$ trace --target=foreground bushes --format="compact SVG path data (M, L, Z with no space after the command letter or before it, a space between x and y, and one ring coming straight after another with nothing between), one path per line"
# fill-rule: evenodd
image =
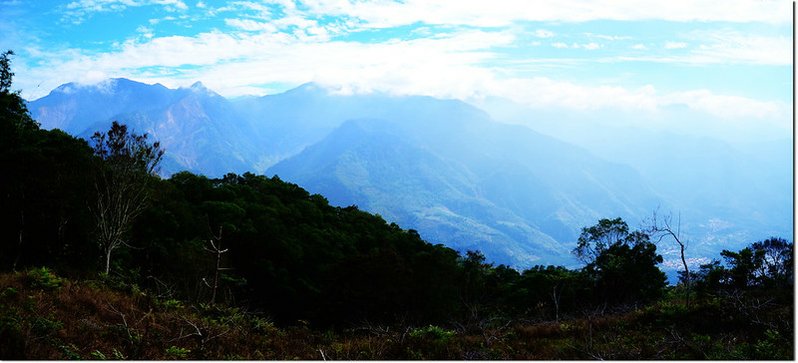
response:
M639 309L617 314L604 314L594 311L584 311L578 316L556 322L496 321L484 324L478 330L436 325L411 326L362 324L354 328L337 331L322 329L303 321L281 328L276 327L262 315L235 308L186 303L175 300L162 300L130 287L109 287L110 281L73 281L61 278L46 269L34 269L0 276L0 359L314 359L635 359L793 359L792 306L774 303L762 304L761 296L750 295L717 297L695 301L689 308L682 304L679 294L670 294L661 301Z

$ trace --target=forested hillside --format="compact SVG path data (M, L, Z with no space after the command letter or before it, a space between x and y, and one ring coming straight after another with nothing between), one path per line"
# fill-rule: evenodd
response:
M0 226L0 359L650 359L793 359L793 244L780 238L769 238L738 251L723 251L720 259L684 275L679 286L667 286L657 246L673 243L664 229L633 230L621 218L603 219L583 229L572 253L583 263L578 269L540 265L521 271L487 262L479 250L463 253L424 241L418 234L355 207L333 207L325 198L278 179L247 173L210 178L181 171L164 180L155 173L165 152L159 142L117 123L86 141L57 130L45 131L31 118L21 97L11 89L10 52L0 58Z

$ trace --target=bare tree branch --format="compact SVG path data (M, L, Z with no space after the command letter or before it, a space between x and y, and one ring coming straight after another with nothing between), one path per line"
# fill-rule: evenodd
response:
M681 237L681 221L680 214L677 216L676 227L672 227L672 215L670 214L662 218L662 225L659 224L659 218L656 209L652 214L652 218L650 228L650 234L658 237L657 242L662 241L665 237L669 237L675 241L679 246L680 250L680 256L685 273L685 280L684 282L686 290L685 297L685 305L690 306L691 278L689 267L686 261L685 251L687 247L687 242Z
M95 202L90 208L95 217L97 239L105 257L105 274L109 273L112 252L121 246L136 248L130 245L125 238L135 220L146 208L149 202L148 183L163 156L163 151L157 141L151 144L147 141L147 135L138 135L134 133L128 133L126 126L113 122L111 129L104 134L97 132L91 138L94 143L94 152L100 161L97 165L94 186L97 197Z

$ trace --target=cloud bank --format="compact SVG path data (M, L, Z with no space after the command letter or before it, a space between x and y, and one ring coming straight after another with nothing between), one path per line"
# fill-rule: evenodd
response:
M36 98L60 84L72 81L91 83L110 77L123 77L175 87L188 85L199 80L226 96L271 93L312 80L343 92L386 92L394 94L417 94L468 100L497 96L535 107L564 107L581 110L611 108L652 113L668 105L683 104L693 110L726 119L783 119L789 116L783 101L752 97L706 88L661 87L644 81L645 87L595 80L568 79L568 69L585 70L599 63L635 66L642 63L694 67L718 64L746 67L783 67L791 65L791 39L782 32L791 21L789 4L775 1L686 1L654 2L642 7L638 1L535 1L533 6L527 1L408 1L287 0L237 1L224 4L175 0L79 0L57 8L65 22L88 23L106 13L132 12L136 9L156 9L160 16L139 19L131 34L102 49L33 43L25 49L18 70L25 97ZM655 21L686 29L670 31L668 39L638 34L635 27ZM582 30L582 23L599 21L619 24L613 34ZM189 21L180 35L163 30L179 19ZM752 22L768 31L746 32ZM209 26L195 26L203 21L215 21Z

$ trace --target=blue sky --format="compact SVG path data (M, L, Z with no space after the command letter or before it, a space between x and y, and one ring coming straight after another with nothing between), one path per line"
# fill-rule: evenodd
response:
M28 100L41 97L62 83L73 82L89 84L116 76L173 87L186 86L198 81L225 96L274 94L313 80L343 93L380 91L398 94L419 94L467 100L498 96L532 107L557 107L581 110L612 109L648 113L673 105L685 105L693 110L722 118L764 119L789 125L791 104L792 20L791 2L778 0L668 1L596 0L592 1L464 0L309 0L198 1L194 0L112 0L38 1L0 0L0 48L14 50L15 85Z

